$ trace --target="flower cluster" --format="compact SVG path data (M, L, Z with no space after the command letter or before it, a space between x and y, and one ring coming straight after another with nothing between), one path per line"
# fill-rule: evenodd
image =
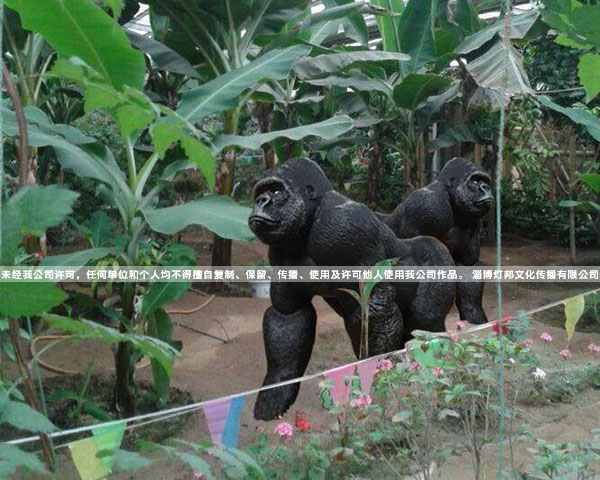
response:
M351 406L356 407L364 408L367 407L372 404L372 399L370 395L368 394L361 394L360 396L355 399L351 402Z
M540 339L547 343L552 342L553 340L553 338L551 334L547 332L543 332L540 336Z
M275 427L274 432L278 435L283 438L291 438L293 435L293 427L290 423L286 422L281 422L283 423L280 423Z

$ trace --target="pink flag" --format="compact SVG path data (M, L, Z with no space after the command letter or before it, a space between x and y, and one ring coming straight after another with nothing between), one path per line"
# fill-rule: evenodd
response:
M222 443L223 435L227 421L231 400L232 399L218 399L207 404L202 407L205 415L209 431L213 442L220 444Z
M335 405L347 403L349 399L352 380L352 376L354 373L355 365L349 365L331 371L325 372L324 375L327 381L331 381L335 384L330 390L330 395ZM346 377L351 377L347 380L346 382Z
M378 364L378 360L373 358L365 362L361 363L357 366L358 373L360 378L361 386L361 390L363 394L370 394L371 388L375 373L376 373Z

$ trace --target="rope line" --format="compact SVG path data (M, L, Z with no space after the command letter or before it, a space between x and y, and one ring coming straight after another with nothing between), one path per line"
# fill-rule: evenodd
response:
M49 434L50 437L55 438L91 431L100 427L115 425L124 422L128 423L139 422L127 428L137 428L147 424L169 419L179 415L191 413L217 400L230 400L238 397L256 394L262 391L311 380L321 377L326 374L346 367L359 365L368 361L381 359L406 353L406 348L378 355L312 374L281 382L225 396L159 411L142 414L124 419L117 420L79 427ZM498 321L494 320L471 328L461 333L463 335L477 333L491 328ZM529 315L558 306L565 302L567 298L524 312L524 315ZM9 444L18 445L39 441L39 436L31 436L4 442ZM585 296L600 292L600 287L580 294ZM443 337L448 335L444 332L438 332L435 336Z

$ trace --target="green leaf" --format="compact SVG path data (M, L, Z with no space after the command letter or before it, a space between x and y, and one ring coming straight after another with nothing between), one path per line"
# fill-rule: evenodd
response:
M7 423L21 430L36 432L49 433L56 430L56 427L43 415L23 402L13 401L9 399L7 392L3 391L0 394L0 424Z
M31 453L25 452L17 447L6 443L0 443L0 478L12 478L18 468L22 468L44 475L48 475L44 465L35 454Z
M144 209L143 213L151 228L155 231L166 234L176 233L191 225L202 225L222 237L235 240L250 241L255 238L247 224L251 209L237 204L229 198L216 195L209 195L199 200L171 207L160 209Z
M131 104L128 104L117 107L116 118L119 125L121 134L124 138L131 137L138 134L154 120L155 116L154 112L152 110Z
M184 133L181 129L171 123L163 122L156 122L151 127L150 131L155 149L156 153L162 158L170 146L177 141L178 141L183 137Z
M223 135L216 138L213 143L217 150L221 150L229 146L237 146L248 149L257 150L264 144L282 137L292 140L297 141L309 136L316 136L328 140L334 139L353 128L354 124L351 117L345 116L337 116L324 121L304 126L261 134L255 134L251 136Z
M112 233L113 227L112 220L105 211L95 211L89 222L89 227L90 235L89 240L92 246L98 248L110 245L113 238Z
M64 266L84 266L93 261L101 259L110 255L115 256L119 254L119 249L111 247L100 247L78 251L66 254L45 257L40 263L40 265L45 267Z
M588 111L577 108L563 107L553 102L546 96L542 95L537 96L539 102L544 106L552 109L567 116L573 121L586 127L589 134L598 141L600 141L600 119Z
M470 35L479 31L485 26L485 23L480 19L477 11L470 0L457 0L457 1L454 13L454 19L464 33Z
M404 422L409 419L412 415L412 412L409 410L402 410L394 415L391 420L394 423L400 423Z
M0 264L5 265L12 265L19 252L19 246L23 239L22 231L23 219L18 210L9 203L3 206L0 218L1 234Z
M558 205L561 207L566 208L573 208L578 207L585 204L585 202L570 200L561 200Z
M497 91L504 91L505 86L508 93L512 94L531 93L531 88L522 61L522 55L508 42L506 42L501 39L497 39L494 45L490 48L482 55L471 62L467 63L466 68L477 84L481 87Z
M19 12L23 27L40 33L62 58L76 57L80 58L98 72L107 83L120 90L126 85L142 90L144 84L145 62L142 53L132 48L124 31L101 9L89 0L5 0L8 6Z
M585 183L597 193L600 194L600 174L594 174L588 173L590 174L580 174L578 175L579 179Z
M154 359L160 363L169 375L172 375L173 361L178 354L177 350L166 343L152 337L131 333L121 333L115 329L87 320L75 320L57 315L45 313L41 316L50 326L57 329L70 334L74 340L89 339L101 341L108 345L112 345L122 342L131 342L143 355L147 355L151 360Z
M360 12L349 12L343 22L345 35L349 38L364 45L367 45L369 38L369 32L364 18ZM323 3L327 9L329 9L355 3L355 0L323 0Z
M136 470L150 466L151 461L143 457L137 453L117 448L114 452L113 457L114 458L112 472L116 473Z
M261 56L247 65L231 71L197 88L186 91L177 112L188 121L195 122L206 116L223 111L238 108L240 97L243 92L264 80L280 80L287 77L294 61L298 57L308 53L308 47L300 46L294 46L285 49L271 51Z
M452 78L430 74L408 74L394 89L394 100L398 106L414 111L418 105L429 97L437 94L448 87L452 82Z
M444 132L433 141L428 144L428 151L432 151L448 147L460 142L482 143L481 140L471 128L470 124L463 123Z
M353 70L346 76L331 76L321 79L314 79L306 80L307 83L317 86L332 87L350 88L357 91L364 91L368 92L377 91L391 97L393 92L392 87L386 82L384 80L372 78L357 70Z
M72 205L80 195L58 185L45 186L27 187L20 190L9 200L10 204L14 206L23 218L22 227L22 233L36 236L40 236L45 232L47 228L58 225L65 220L68 215L72 213Z
M578 69L578 74L582 85L586 92L586 97L585 101L589 103L592 100L600 93L600 55L598 54L587 53L580 58Z
M578 296L569 298L563 302L565 309L565 329L567 333L568 340L571 340L575 330L576 326L584 311L585 305L585 299L583 295L578 295Z
M182 146L189 160L192 161L203 174L208 184L210 190L213 190L216 182L216 163L211 151L200 141L190 136L185 136L181 142Z
M415 72L425 63L436 59L436 50L434 34L434 26L437 15L436 8L437 0L409 0L403 12L400 22L400 43L403 53L409 54L412 59L410 71Z
M383 62L405 62L410 60L410 56L401 53L374 51L356 51L354 52L348 52L318 55L314 57L303 57L294 63L293 68L300 78L312 78L328 74L339 72L340 70L360 64Z
M504 20L502 16L501 18L491 25L465 38L457 48L457 53L464 55L469 53L481 47L492 39L504 29ZM524 12L519 13L511 12L510 23L510 39L523 39L537 20L539 16L539 12L535 7Z
M126 32L132 44L150 57L155 68L169 72L185 75L194 78L200 78L199 74L190 62L173 50L162 43L150 37L140 35L127 29Z
M418 105L415 114L419 128L422 131L426 129L435 122L443 106L452 101L460 95L460 83L457 82L453 84L446 90L438 95L429 96L429 97Z
M142 314L144 317L154 312L160 307L180 298L186 293L190 286L190 282L154 282L151 286L147 293L143 296L142 310ZM151 335L164 341L166 339L161 336ZM164 324L161 327L161 332L164 333ZM166 319L162 318L158 319L163 321Z
M148 320L148 334L153 337L163 341L174 346L172 334L173 332L173 325L170 317L161 307L153 311ZM151 365L154 384L157 394L162 404L165 405L168 399L170 388L170 376L158 361L152 359ZM186 283L186 288L181 295L179 295L175 298L180 298L190 286L190 283ZM147 300L145 295L143 305ZM172 288L170 293L174 293Z
M50 283L42 282L0 282L0 313L11 318L16 318L37 316L62 303L68 297L63 291Z
M375 16L379 31L383 40L383 50L387 52L401 52L400 38L399 35L400 15L404 10L404 4L403 0L371 0L371 4L386 10L386 14L378 15Z

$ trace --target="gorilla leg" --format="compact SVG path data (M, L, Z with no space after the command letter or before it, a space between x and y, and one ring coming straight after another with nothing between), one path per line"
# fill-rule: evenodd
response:
M371 356L396 350L402 347L404 331L404 324L402 314L396 300L396 290L390 283L380 283L374 287L369 300L368 315L368 355ZM355 354L360 359L361 353L362 331L362 310L353 299L356 306L349 315L345 317L345 326L352 343Z
M418 285L416 294L409 308L410 312L407 318L404 339L404 344L412 338L411 332L415 330L423 330L431 332L441 332L445 331L445 319L451 308L454 303L455 295L455 284L451 282L422 282Z
M268 385L299 377L303 375L309 362L315 338L316 322L316 313L311 303L289 314L282 313L272 306L265 312L263 323L263 332L267 361L267 373L262 385ZM296 399L300 386L297 382L290 385L262 391L258 395L254 411L255 418L262 420L272 420L284 414Z
M456 303L461 319L473 324L482 324L487 322L487 318L483 309L482 302L484 283L480 281L473 282L456 282ZM477 261L476 265L481 265L481 263Z

